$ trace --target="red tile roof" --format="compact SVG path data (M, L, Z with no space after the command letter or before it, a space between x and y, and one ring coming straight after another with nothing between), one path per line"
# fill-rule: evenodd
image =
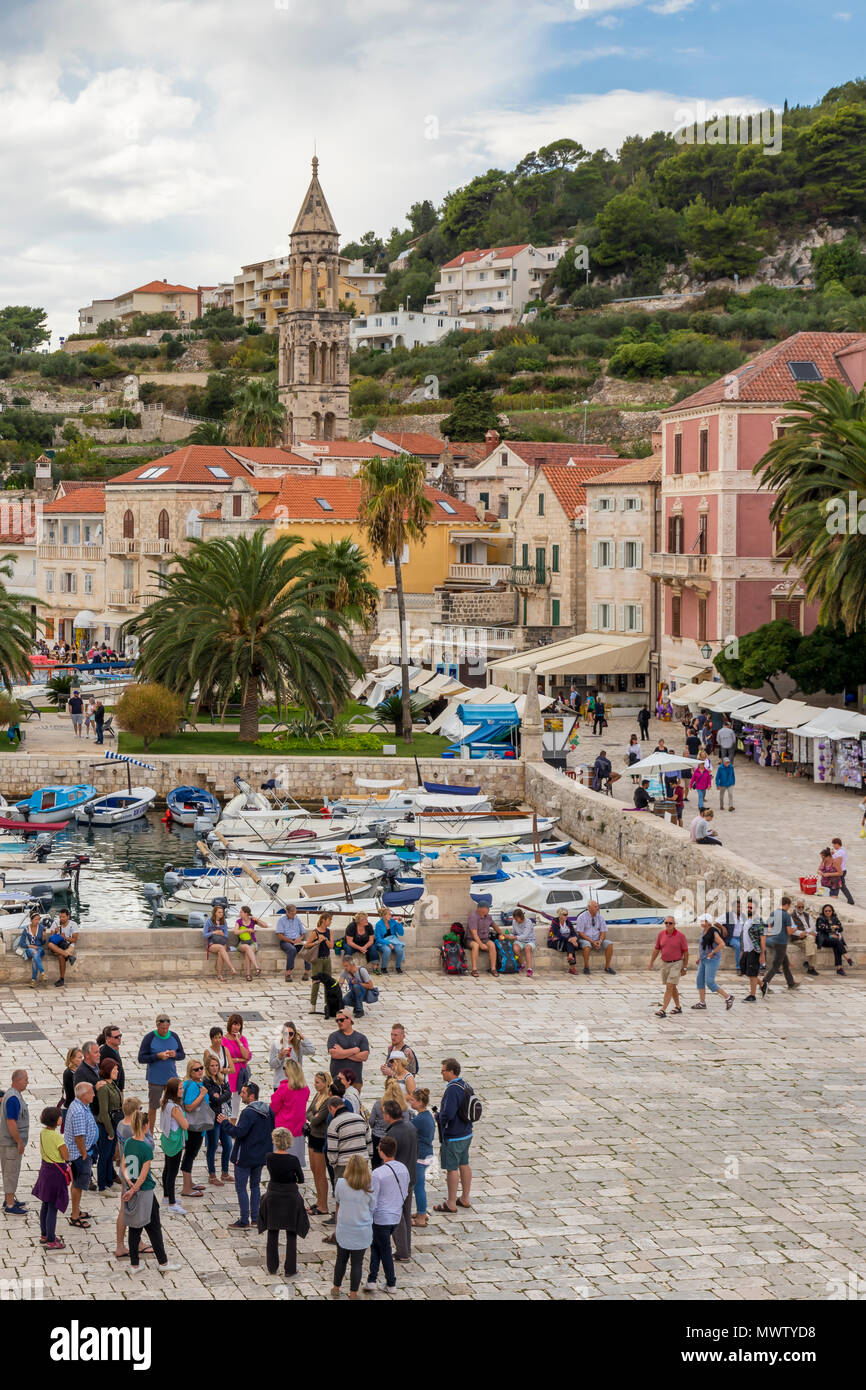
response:
M160 281L155 280L128 292L132 294L139 293L174 293L197 294L197 289L188 286Z
M301 441L304 446L313 448L323 456L329 456L337 458L363 458L374 457L380 454L381 449L366 441L346 440L332 440L328 441L310 439Z
M580 508L586 505L586 483L602 474L613 471L621 466L621 460L607 460L598 459L569 465L542 465L540 469L568 517L574 517Z
M597 479L591 480L593 484L598 483L606 486L612 484L644 484L660 482L662 474L661 461L659 457L648 457L627 462L624 466L605 473ZM590 485L589 479L586 485Z
M152 483L159 485L186 483L205 483L209 485L229 485L234 478L242 478L248 481L259 491L279 491L280 478L254 477L251 467L245 466L244 459L251 465L298 464L309 465L309 461L282 449L274 448L250 448L238 446L189 445L108 480L108 486ZM168 470L157 476L141 477L156 468ZM211 472L211 467L223 470L228 476L222 477Z
M415 455L434 455L438 458L448 447L447 441L424 432L394 432L376 429L375 433L381 438L393 444L396 448Z
M43 507L43 514L68 514L72 513L91 514L100 514L105 512L105 492L104 485L100 488L76 489L66 496L57 498Z
M268 520L278 517L292 521L316 520L357 521L361 495L361 484L358 478L323 477L288 474L282 478L279 495L265 504L258 513L259 519ZM425 487L425 493L434 506L429 519L429 524L479 523L475 508L431 487ZM322 508L317 502L318 497L330 503L330 510ZM441 500L452 510L447 511L439 504Z
M607 445L566 443L555 443L508 440L501 440L496 449L507 448L513 451L526 463L537 466L544 464L560 465L567 464L571 458L575 460L617 457L615 449ZM486 457L496 450L488 449Z
M477 249L461 253L448 262L443 264L442 269L458 268L464 265L473 263L487 256L497 259L507 258L526 249L531 244L524 243L504 247Z
M105 485L105 479L95 480L74 480L60 479L57 485L58 495L64 495L75 490L90 488L104 489Z
M788 366L792 362L814 362L823 380L834 379L849 384L848 377L836 355L858 342L866 344L863 334L840 332L810 332L797 333L763 352L749 362L666 409L665 414L669 415L707 405L746 402L784 403L797 398L798 386Z

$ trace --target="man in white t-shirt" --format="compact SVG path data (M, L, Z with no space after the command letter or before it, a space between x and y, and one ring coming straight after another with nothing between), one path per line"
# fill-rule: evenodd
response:
M373 1236L366 1290L369 1294L375 1290L380 1264L385 1271L386 1285L389 1289L396 1287L396 1278L391 1240L392 1233L400 1221L410 1186L410 1174L406 1165L396 1159L398 1145L395 1139L386 1134L379 1142L378 1151L382 1164L372 1172L372 1190L376 1200L373 1216Z
M838 837L834 837L831 843L834 861L841 871L841 878L839 884L839 890L850 905L854 905L854 900L847 886L847 862L848 858L847 851L843 846L842 840Z
M59 977L55 983L56 987L64 987L67 968L75 964L76 958L76 945L79 933L79 926L67 909L62 908L53 924L46 943L48 951L58 959Z

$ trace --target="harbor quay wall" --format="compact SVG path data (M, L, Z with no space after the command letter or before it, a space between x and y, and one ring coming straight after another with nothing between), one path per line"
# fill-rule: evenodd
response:
M274 776L277 767L288 769L287 791L298 800L307 802L359 792L355 778L402 780L407 789L417 785L416 765L413 758L385 757L367 758L264 755L260 758L234 757L161 756L157 753L140 755L140 761L153 765L154 771L130 766L133 783L154 787L161 802L175 785L204 786L224 802L237 793L232 779L238 775L257 790L262 782ZM102 794L126 787L126 768L121 762L112 767L99 759L97 749L76 756L12 755L0 761L0 790L8 801L24 798L41 785L93 783ZM422 779L461 785L478 785L498 803L524 800L524 767L518 759L465 761L424 758L418 760Z

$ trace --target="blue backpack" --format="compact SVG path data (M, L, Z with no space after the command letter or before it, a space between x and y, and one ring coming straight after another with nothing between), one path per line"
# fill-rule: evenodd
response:
M516 955L514 942L511 937L497 937L496 942L496 972L500 974L510 974L519 972L519 963Z

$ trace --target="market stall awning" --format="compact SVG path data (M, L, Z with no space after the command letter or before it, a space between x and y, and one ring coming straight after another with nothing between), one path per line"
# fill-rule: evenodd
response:
M866 732L866 717L839 708L827 708L819 711L807 724L797 728L794 732L799 736L812 738L821 737L830 738L834 740L846 738L861 738Z
M723 687L720 681L705 680L683 686L669 693L669 698L672 704L679 705L696 703L702 698Z
M721 701L715 701L713 707L714 711L728 714L741 721L756 722L759 715L772 708L771 703L743 692L738 692Z
M705 696L700 697L697 702L701 708L708 709L712 711L718 709L719 705L731 697L741 693L723 684L719 684Z
M820 713L820 709L789 698L785 698L777 704L770 706L769 710L759 719L754 721L764 728L796 731L799 726L809 723L816 715Z
M684 662L670 673L671 679L688 682L698 682L704 679L713 669L712 662L705 662L699 663Z
M511 655L488 663L488 671L495 679L512 681L524 688L529 677L530 668L535 665L538 676L623 674L647 671L650 646L650 638L622 636L611 633L585 633L556 643Z

